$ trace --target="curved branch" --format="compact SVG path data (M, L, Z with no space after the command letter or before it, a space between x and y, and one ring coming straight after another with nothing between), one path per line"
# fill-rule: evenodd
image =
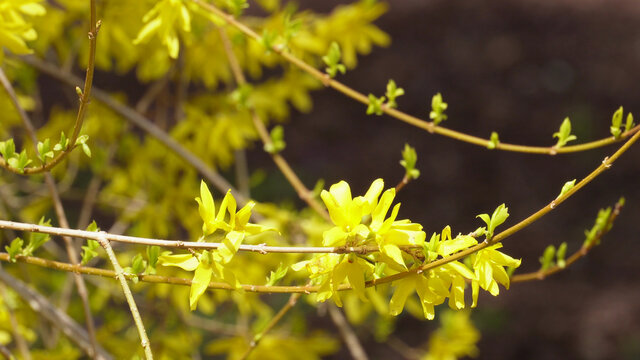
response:
M270 153L272 159L285 177L296 191L299 197L327 221L331 221L329 215L326 209L313 197L312 193L303 183L287 162L285 158L278 153ZM219 32L227 58L228 58L234 77L238 86L246 85L246 79L235 55L233 51L231 43L226 32L222 27L218 27ZM254 125L264 146L272 146L272 141L264 124L260 118L254 107L249 105L248 108Z
M581 258L587 255L600 241L605 234L609 232L610 228L624 206L621 202L618 202L609 216L604 226L602 231L598 232L592 241L588 244L584 245L567 259L564 266L555 265L546 269L533 272L513 275L511 278L511 283L516 283L537 280L544 280L546 277L566 269Z
M490 145L495 145L495 149L514 152L551 155L583 151L593 149L625 140L640 131L640 125L623 133L618 139L613 136L590 142L577 145L560 147L550 146L545 147L520 145L499 142L494 144L488 139L470 135L443 127L382 104L381 108L383 112L392 117L421 129L444 136L486 148ZM325 86L330 87L363 104L368 105L369 101L367 96L334 79L298 58L280 48L275 47L270 50L280 55L287 61L322 82ZM221 18L228 24L234 27L253 40L260 41L261 36L247 26L238 21L232 16L212 5L199 0L190 0L201 8Z
M85 77L83 90L80 89L78 84L76 89L80 102L76 118L67 147L52 159L48 162L43 163L41 166L26 168L22 171L9 165L7 161L0 157L0 166L13 173L30 175L37 174L49 171L64 159L70 153L77 147L76 142L83 124L90 99L94 74L95 60L96 42L101 23L101 21L96 19L96 15L95 0L92 0L90 8L90 29L88 36L90 44L88 65ZM0 79L12 102L18 111L21 118L26 118L26 113L17 102L17 99L8 80L3 73ZM33 126L25 124L29 132L35 133ZM33 138L34 148L38 140Z
M152 122L148 119L133 109L120 103L114 99L106 92L98 88L93 87L94 98L102 103L127 120L148 133L166 147L196 169L200 174L223 194L230 188L234 196L241 205L247 204L248 199L238 191L218 173L191 152L185 148ZM55 66L42 61L34 57L26 56L18 59L42 72L62 82L73 86L80 83L80 79L74 75L66 73Z

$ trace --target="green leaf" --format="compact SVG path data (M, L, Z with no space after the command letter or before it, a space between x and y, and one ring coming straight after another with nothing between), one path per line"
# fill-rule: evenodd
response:
M569 117L566 117L562 123L558 132L554 133L553 136L558 138L558 142L555 146L556 148L560 148L564 146L568 142L577 139L576 135L571 135L571 123Z
M574 180L568 181L562 186L561 192L556 198L556 199L561 197L567 193L569 191L575 186L576 179L572 179Z
M444 111L448 108L448 104L444 102L441 93L438 93L432 97L430 117L433 121L434 125L437 125L448 118Z
M67 139L65 133L63 132L61 132L60 140L59 141L54 147L54 151L61 151L67 149L69 143L69 139Z
M13 139L9 139L9 140L1 142L0 143L0 154L2 154L3 158L8 161L8 160L14 156L15 150L15 146L14 141Z
M543 254L539 259L539 260L541 264L541 269L542 271L546 270L552 266L554 266L553 261L556 251L555 247L553 245L549 245L545 250Z
M332 78L336 76L338 71L343 74L346 72L346 67L340 62L341 58L341 52L338 43L334 41L330 45L329 49L326 55L321 58L328 67L325 70L328 75Z
M277 33L264 29L262 35L260 38L259 42L263 45L267 52L267 54L273 51L276 39L277 39Z
M246 0L227 0L227 5L229 8L232 14L236 17L242 15L243 11L249 7L249 5Z
M417 160L417 154L414 148L405 143L404 150L403 148L402 154L403 160L400 161L400 163L405 169L405 173L408 178L413 179L417 179L420 175L420 171L417 169L415 167Z
M16 261L15 257L19 255L22 255L23 249L23 244L24 242L20 237L16 238L11 242L9 246L5 246L5 249L9 255L9 261L15 263Z
M82 144L82 149L85 154L87 157L91 158L92 154L91 153L90 147L85 143Z
M82 259L81 264L83 265L87 264L90 260L97 256L98 256L98 254L96 250L100 245L99 245L98 241L93 240L89 239L88 241L87 239L87 245L82 246Z
M366 113L368 115L375 114L379 116L383 114L382 105L383 105L385 101L385 97L383 96L379 98L375 97L372 93L368 95L369 102Z
M28 243L25 249L23 254L27 256L31 255L40 247L46 242L50 239L50 235L41 233L30 233ZM39 221L38 225L45 226L51 226L50 220L45 221L43 216Z
M490 141L487 146L488 149L492 150L496 148L499 143L499 136L497 132L492 132L490 137Z
M48 138L43 142L38 142L37 144L38 156L42 163L45 163L47 157L52 158L54 157L54 153L50 148L50 139Z
M95 221L94 219L88 226L87 225L86 231L96 232L100 230Z
M284 140L284 129L281 125L277 125L271 130L270 134L271 142L264 145L264 150L271 154L276 154L280 152L286 148L286 144Z
M563 242L558 248L556 252L557 264L560 268L565 268L566 266L565 256L566 256L567 243Z
M283 265L283 263L280 263L276 271L270 271L270 275L267 279L267 286L272 286L274 285L283 278L287 274L288 268L288 267Z
M389 80L387 86L386 92L386 96L388 100L387 102L387 106L391 108L395 108L397 107L396 98L405 94L404 89L400 88L398 88L394 80Z
M503 223L509 216L508 209L504 204L499 205L490 217L488 214L482 214L475 216L480 218L487 224L486 239L489 240L493 237L493 235L495 228Z
M237 107L241 109L245 109L249 107L250 103L249 101L253 88L250 84L245 83L237 87L230 95L231 100Z
M622 124L623 111L623 107L622 106L616 111L615 111L612 117L612 124L610 128L611 134L617 139L619 138L621 134L621 130L620 128Z
M145 270L145 274L155 274L156 272L156 267L159 259L161 248L158 246L148 246L146 250L147 258L148 262L147 263L147 269Z
M626 120L625 128L625 132L627 132L631 130L635 125L634 120L632 113L629 113Z

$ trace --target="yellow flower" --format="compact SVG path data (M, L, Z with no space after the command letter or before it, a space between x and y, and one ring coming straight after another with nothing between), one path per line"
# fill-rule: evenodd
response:
M476 307L479 288L489 291L493 296L497 296L499 292L498 282L508 289L510 284L510 279L504 267L511 267L516 268L520 266L521 260L517 260L497 250L502 247L502 244L497 244L479 251L471 256L473 267L477 280L472 280L473 302L472 307Z

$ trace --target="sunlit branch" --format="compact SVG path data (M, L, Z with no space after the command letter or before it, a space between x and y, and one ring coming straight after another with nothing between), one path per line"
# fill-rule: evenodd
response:
M555 265L543 270L542 269L534 272L513 275L510 282L514 283L538 280L543 280L549 276L564 270L580 259L585 256L599 243L602 238L609 230L622 209L623 205L622 203L617 203L603 226L603 230L597 233L592 241L588 244L584 245L567 259L564 266Z
M495 145L495 149L514 152L551 155L584 151L604 146L625 140L640 131L639 125L623 133L617 138L613 136L590 142L577 145L558 147L552 146L531 146L512 144L500 142L495 144L489 139L470 135L443 127L408 114L383 104L381 108L383 112L392 117L431 133L437 134L486 148ZM270 50L282 56L285 60L309 74L324 84L365 105L369 105L369 97L332 78L295 56L278 47L274 47ZM234 27L255 41L261 41L261 36L247 26L237 20L231 15L224 12L213 5L199 0L190 0L203 9L221 18L228 24Z

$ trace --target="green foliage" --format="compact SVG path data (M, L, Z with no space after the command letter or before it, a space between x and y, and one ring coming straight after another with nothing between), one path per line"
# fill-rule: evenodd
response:
M88 239L86 245L81 246L82 250L81 256L82 256L81 264L86 265L89 261L98 256L97 250L100 246L98 241ZM88 226L86 230L95 232L100 231L95 221L91 221L93 222Z
M438 93L432 97L431 106L431 111L429 116L433 121L434 125L437 125L448 118L444 111L448 108L448 104L444 102L441 94Z
M341 57L340 47L337 42L332 42L326 55L321 58L327 66L326 71L328 75L332 78L336 76L337 72L344 74L346 71L346 67L340 63Z
M385 94L388 100L386 104L389 108L395 108L397 107L396 98L405 94L404 89L400 88L398 88L394 80L389 80L388 84L387 85L386 94Z
M420 175L420 171L415 168L417 160L417 154L414 148L405 143L405 145L402 154L403 159L399 162L405 170L405 176L409 179L417 179Z
M378 98L374 95L369 93L368 98L369 101L366 113L368 115L374 114L379 116L383 114L383 112L382 107L386 99L385 96Z
M612 213L612 207L608 207L604 209L600 209L595 220L594 224L591 229L585 231L585 240L583 244L583 248L587 248L595 245L599 245L600 241L599 234L600 234L609 230L611 226L609 219ZM624 198L619 199L619 203L624 203Z
M276 271L270 271L270 275L267 279L267 286L273 286L277 284L281 279L285 277L288 271L288 266L287 266L282 263L281 262Z
M556 254L556 250L554 245L549 245L545 250L539 260L541 264L541 269L542 271L546 270L555 264L553 262Z
M264 149L267 153L272 154L276 154L280 152L285 149L286 145L284 138L284 128L279 125L273 128L270 133L270 138L271 142L264 145Z
M509 216L508 209L504 204L499 205L494 211L490 217L488 214L482 214L475 216L480 218L484 221L487 226L486 233L486 237L487 241L491 240L493 236L495 228L503 223Z
M563 186L560 193L556 198L556 199L561 197L571 190L575 186L576 180L577 179L572 179L574 180L568 181L563 185Z
M10 244L9 246L5 246L5 249L9 255L10 261L12 262L16 262L16 256L18 256L22 254L24 241L20 238L15 238Z
M490 141L487 146L488 149L492 150L496 148L500 141L499 140L499 136L497 132L492 132L490 137Z
M625 128L625 132L627 132L631 130L635 125L634 120L632 113L629 113L626 119Z
M623 108L622 106L617 110L615 111L612 117L612 124L610 128L610 129L611 134L617 139L621 137L620 136L622 132L620 128L622 124L623 112Z
M553 136L558 138L558 141L555 146L557 148L563 147L567 142L578 139L577 137L571 134L571 124L570 120L567 116L562 123L558 132L554 133Z
M227 6L232 14L237 17L241 15L242 15L243 11L249 7L249 5L246 0L227 0Z
M565 268L566 266L565 256L566 256L567 243L563 242L558 248L556 252L556 260L557 266L561 268Z

